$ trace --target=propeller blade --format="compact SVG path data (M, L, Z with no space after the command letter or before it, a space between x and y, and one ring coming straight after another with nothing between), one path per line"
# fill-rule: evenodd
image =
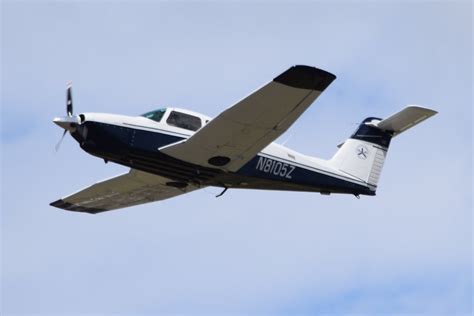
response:
M62 135L62 136L57 144L56 143L55 149L56 153L58 151L61 144L67 132L67 130L64 130L63 134Z
M67 104L66 102L67 108L67 114L70 118L72 116L73 112L72 92L72 81L69 81L67 84Z

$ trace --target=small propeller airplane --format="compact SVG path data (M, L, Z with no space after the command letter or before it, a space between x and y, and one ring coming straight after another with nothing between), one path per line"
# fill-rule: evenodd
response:
M286 131L332 82L337 76L323 70L307 66L298 65L290 68L213 119L207 116L187 110L171 107L158 109L139 116L130 116L96 113L84 113L74 116L70 83L67 88L67 116L54 118L53 122L65 130L58 146L67 132L77 141L82 149L92 155L130 168L129 172L94 184L78 192L49 204L66 210L93 214L166 199L209 186L223 187L222 195L229 188L319 192L325 195L336 193L374 196L391 139L437 113L433 110L417 106L409 106L385 119L370 117L363 120L355 131L339 148L333 157L328 160L308 156L272 142Z

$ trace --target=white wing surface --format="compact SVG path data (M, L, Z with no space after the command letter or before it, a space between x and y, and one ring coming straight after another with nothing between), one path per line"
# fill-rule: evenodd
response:
M187 140L161 148L160 151L175 158L195 164L207 167L216 167L229 171L236 171L255 156L259 152L288 129L295 121L328 86L336 77L332 74L316 68L307 66L293 66L270 82L223 112Z
M149 173L131 169L130 172L96 183L78 192L56 201L50 204L50 205L67 210L81 212L92 213L92 214L131 206L156 201L162 200L180 195L200 188L190 185L181 188L181 183L176 183L169 179Z

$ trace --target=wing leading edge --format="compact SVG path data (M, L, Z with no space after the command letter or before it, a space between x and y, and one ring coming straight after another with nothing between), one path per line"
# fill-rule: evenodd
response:
M236 171L270 143L287 130L295 121L331 83L337 77L332 74L323 70L307 66L293 66L273 80L223 112L187 140L161 148L160 151L175 158L195 164L207 167L217 167L229 171Z
M49 205L71 211L84 212L94 214L106 211L162 200L180 195L198 189L198 187L190 185L184 188L172 187L172 180L152 174L132 169L131 168L130 172L96 183L78 192L56 201Z

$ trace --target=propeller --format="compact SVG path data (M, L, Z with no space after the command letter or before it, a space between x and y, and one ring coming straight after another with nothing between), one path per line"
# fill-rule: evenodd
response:
M66 108L67 116L72 119L73 113L72 90L72 81L68 81L67 83L66 100ZM64 131L58 143L56 144L55 149L56 153L58 151L63 140L68 130L69 129L64 129ZM59 119L55 119L54 122L58 124L61 120Z
M58 151L63 140L65 135L66 135L67 131L68 130L64 130L63 134L62 135L62 136L57 144L56 144L55 149L56 153Z
M72 81L68 81L70 82L67 82L67 96L66 105L67 115L70 117L72 117L73 111L72 92Z

